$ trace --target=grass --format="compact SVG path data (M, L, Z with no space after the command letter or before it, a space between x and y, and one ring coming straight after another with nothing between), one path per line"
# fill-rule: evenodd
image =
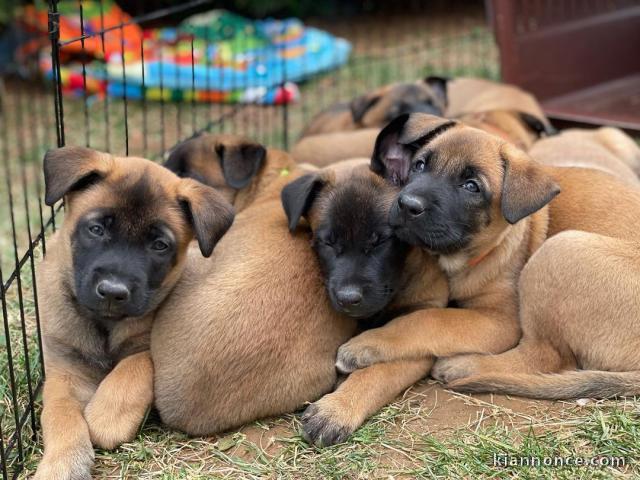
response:
M506 401L500 397L471 397L444 392L432 382L425 381L410 389L402 398L385 408L371 419L346 443L323 449L308 446L298 434L300 425L296 414L262 421L217 437L193 439L176 432L168 432L153 418L149 419L137 439L113 452L98 452L94 473L97 478L184 479L226 478L231 479L281 478L286 479L316 478L339 479L402 478L557 478L576 479L633 478L640 474L636 459L640 458L640 412L635 401L578 403ZM626 465L620 468L600 467L493 466L494 455L505 455L542 458L563 457L624 457ZM36 454L27 465L27 473L33 470L38 458ZM461 418L447 419L447 411L460 412Z
M491 396L466 396L446 392L430 381L422 381L377 414L343 444L321 450L307 445L299 435L300 423L296 414L260 421L220 436L193 439L164 428L153 414L148 418L135 440L112 452L97 451L95 478L188 479L228 478L232 479L381 478L633 478L640 475L636 459L640 458L640 402L632 401L578 403L525 401ZM488 30L472 25L452 37L435 30L424 38L407 35L407 39L390 45L373 33L365 46L355 43L356 54L345 69L318 77L300 86L302 101L286 109L289 142L294 141L305 122L317 111L330 104L391 81L418 78L429 74L472 75L498 79L497 52ZM5 279L15 266L15 253L20 258L28 248L27 225L36 233L40 227L38 198L42 198L41 158L45 150L55 144L52 99L48 91L10 84L13 94L3 113L8 128L0 141L0 150L5 152L0 168L10 182L0 181L0 265ZM32 272L29 261L20 271L21 289L15 280L6 293L8 330L0 347L0 423L4 445L15 430L15 410L21 415L29 404L25 362L29 359L34 385L39 378ZM161 160L162 152L192 131L233 110L231 106L150 103L145 106L131 101L126 108L130 153ZM64 97L66 144L85 144L122 154L125 150L124 102L112 99L107 103L92 98L85 111L83 100ZM270 145L284 147L284 110L280 107L250 107L236 113L214 131L240 132ZM493 466L493 455L546 457L561 456L623 456L627 463L623 468ZM41 435L34 439L29 420L21 436L26 464L21 479L33 473L41 455ZM7 337L10 341L18 390L15 397L8 387ZM9 188L14 199L13 222L8 207ZM11 471L17 460L15 452L9 460ZM42 254L41 244L36 250L36 265ZM18 117L19 111L29 111L31 116ZM15 249L12 232L14 223L17 236ZM415 32L414 26L405 28L406 32ZM44 208L45 220L51 212Z

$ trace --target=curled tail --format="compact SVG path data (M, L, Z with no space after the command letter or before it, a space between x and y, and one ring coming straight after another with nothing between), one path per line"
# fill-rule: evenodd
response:
M459 379L447 385L447 388L463 392L491 392L540 399L602 398L640 395L640 371L618 372L583 370L575 370L558 373L541 374L511 374L500 376L485 375Z

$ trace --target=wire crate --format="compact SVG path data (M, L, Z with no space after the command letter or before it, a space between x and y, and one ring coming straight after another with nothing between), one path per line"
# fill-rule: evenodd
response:
M97 40L104 50L105 42L121 42L123 57L125 31L131 23L141 26L171 24L188 15L217 7L213 0L192 0L140 15L114 25L95 29L82 28L81 36L60 38L61 5L74 7L82 20L88 3L103 10L102 0L92 2L48 0L48 33L36 39L47 44L52 68L52 80L26 81L22 70L4 73L0 116L0 178L0 294L4 341L0 345L0 459L3 478L17 478L41 447L39 435L39 396L44 376L36 282L38 263L46 253L47 241L64 214L63 204L45 207L41 160L47 148L76 144L120 154L141 156L161 161L173 145L199 132L231 132L245 135L266 144L286 149L294 142L311 116L334 102L345 100L381 85L400 80L411 81L429 75L471 75L498 79L498 55L492 34L485 22L483 3L467 2L453 7L446 2L408 2L366 10L370 2L362 2L357 16L353 14L353 3L328 19L309 19L305 22L347 39L353 47L348 62L339 69L318 73L299 84L299 101L277 105L200 102L188 95L178 101L167 95L161 79L158 100L129 98L126 87L120 97L92 95L88 86L86 45ZM82 63L82 94L70 97L63 92L63 60L72 50ZM145 84L145 55L149 39L140 37L140 72L132 72L123 61L119 76L124 86L134 73L143 73L143 91L151 87ZM191 71L195 72L194 41L190 40ZM194 72L190 84L192 93L197 89ZM282 87L291 81L283 71ZM251 81L237 87L252 88Z

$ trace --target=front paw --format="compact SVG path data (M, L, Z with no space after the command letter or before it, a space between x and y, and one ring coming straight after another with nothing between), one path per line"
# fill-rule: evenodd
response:
M475 369L475 361L473 355L459 355L459 356L439 358L432 369L431 374L433 378L446 384L447 384L461 378L467 377L473 374Z
M350 373L358 369L361 369L382 361L382 357L380 349L373 345L369 345L359 340L357 337L339 347L337 355L336 368L339 372L346 374Z
M134 439L141 424L144 418L145 410L133 408L127 411L122 410L114 412L112 406L103 405L99 402L92 401L87 406L85 410L85 418L87 422L92 443L96 446L103 449L110 450L114 449L121 445Z
M88 448L84 450L70 451L65 451L58 455L45 455L39 465L33 479L36 480L91 480L91 469L94 459L94 453L92 448Z
M349 412L348 407L344 406L330 394L329 394L316 402L308 406L301 418L302 426L302 436L308 443L323 447L334 445L346 441L351 435L361 424Z

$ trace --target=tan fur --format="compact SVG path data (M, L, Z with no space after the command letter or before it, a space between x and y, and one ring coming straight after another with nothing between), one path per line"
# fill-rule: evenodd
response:
M469 159L489 172L496 166L496 177L489 180L493 192L504 190L498 167L506 159L507 173L514 166L530 178L513 191L523 195L543 180L529 177L536 170L558 182L562 191L548 206L510 226L490 226L473 240L472 245L481 243L489 252L478 265L470 266L466 252L450 257L440 256L440 264L448 273L451 296L463 308L420 311L394 320L382 328L365 332L341 347L338 356L338 368L346 370L379 362L435 355L441 357L432 370L433 376L465 391L492 391L550 398L562 398L580 393L612 395L640 391L636 374L570 373L562 377L530 376L531 372L556 372L577 367L628 372L637 368L637 342L633 337L631 324L637 316L637 284L633 280L637 270L638 234L635 221L640 213L640 192L597 170L577 168L558 168L538 166L524 154L464 127L452 127L431 141L428 148L437 153L432 158L448 167L456 159ZM580 246L570 255L573 243L566 236L561 248L554 238L549 245L555 247L538 261L535 256L520 281L520 303L518 297L517 282L525 262L548 237L569 230L578 230L613 237L610 254L604 256ZM519 336L518 315L521 311L523 336L519 346L501 355L493 355L514 346ZM584 263L592 271L582 277L574 262ZM423 128L430 130L438 122L430 119ZM608 242L600 238L588 237L584 242ZM604 299L614 293L621 302ZM610 317L620 328L609 328ZM422 123L408 124L409 131ZM589 385L589 380L598 380L597 385ZM497 207L500 201L496 195L493 200Z
M245 186L241 188L234 188L228 184L223 171L221 152L226 162L241 161L243 149L260 149L265 150L263 146L251 140L241 136L228 134L201 134L178 145L169 158L166 164L169 168L173 169L171 164L179 161L200 181L216 189L226 200L232 204L237 212L241 211L253 202L258 195L280 177L286 178L290 170L294 168L296 164L290 155L276 149L266 149L266 154L261 166L253 175ZM175 153L175 161L172 159Z
M537 139L539 135L526 125L524 121L520 118L519 112L514 110L492 110L487 111L468 113L461 116L456 119L465 124L485 131L502 139L512 143L517 147L527 152Z
M634 186L640 185L638 177L640 170L640 147L628 136L621 130L611 127L605 127L597 129L572 129L566 130L555 136L539 140L531 149L529 153L535 160L548 165L565 167L569 166L599 169L615 176L620 180Z
M237 216L234 226L222 240L210 260L189 261L186 274L158 315L152 334L152 354L156 371L155 384L156 404L164 422L192 434L208 434L234 427L259 418L293 411L331 391L336 382L335 357L338 346L355 333L356 321L339 315L331 308L314 254L309 245L309 233L301 229L293 234L288 231L287 221L278 197L284 183L276 182ZM418 367L411 367L395 381L377 382L386 373L396 375L396 369L376 368L348 379L339 388L357 392L366 387L371 398L352 407L345 415L354 415L346 427L353 430L373 411L390 400L396 393L427 373L428 364L417 362ZM412 266L407 272L407 284L412 275L421 276L434 287L426 290L417 281L397 303L403 305L409 302L427 305L445 305L447 296L447 286L433 259L417 249ZM322 171L331 185L350 179L352 174L373 175L361 161L338 164ZM331 193L331 187L322 190L310 216L312 226L322 215L322 205ZM287 183L304 173L293 169ZM328 408L332 401L327 400L322 403Z
M406 94L408 89L420 88L424 97L432 98L434 104L444 110L444 102L432 88L422 80L411 83L395 83L383 86L354 99L350 102L338 103L315 115L310 121L303 132L302 137L327 133L350 131L365 128L382 127L390 120L389 113L397 105L401 103ZM354 118L354 112L374 101L370 108L366 108L364 115L359 119ZM353 156L359 156L359 153Z
M433 356L446 356L470 352L499 353L513 347L520 337L516 281L520 271L529 257L542 243L546 237L548 213L546 207L510 226L500 209L508 189L510 199L534 197L537 193L529 186L551 182L542 167L531 160L521 151L497 137L459 123L433 139L426 148L436 153L431 159L434 170L453 171L471 161L482 169L484 178L493 194L490 221L486 227L478 232L464 250L450 255L439 255L439 264L448 278L450 298L458 303L460 308L443 308L417 311L397 318L380 328L364 332L340 347L337 360L337 369L347 372L376 363L404 359L416 359ZM437 117L413 114L405 125L403 135L407 141L421 137L427 132L447 122ZM478 264L469 264L475 258L483 258Z
M549 238L528 263L520 276L520 307L523 336L517 348L496 356L470 355L440 360L435 367L436 376L450 383L451 388L467 391L489 391L540 398L608 397L640 394L640 364L637 319L640 312L640 236L635 225L640 211L640 191L630 187L607 174L596 170L576 168L549 168L562 188L562 192L549 206Z
M299 140L291 149L291 154L298 163L308 163L320 167L327 166L338 161L356 157L371 157L376 138L379 132L378 128L373 129L364 129L353 131L329 133L306 136Z
M49 243L47 254L39 269L38 294L41 316L45 364L47 376L44 386L42 420L44 440L44 455L34 478L43 480L91 478L90 471L94 456L91 443L103 448L112 448L133 438L152 401L152 366L148 352L152 312L137 318L125 318L116 323L105 339L100 337L92 320L85 318L74 304L71 236L79 219L98 208L122 208L123 193L136 188L137 181L148 180L156 202L137 214L150 218L159 218L169 225L176 241L178 251L175 265L152 300L151 310L161 302L182 273L187 247L197 230L202 228L206 238L201 239L207 247L216 234L213 222L223 222L217 215L232 215L231 209L215 191L192 180L182 180L161 166L140 158L121 158L79 147L65 147L48 153L45 159L45 177L47 185L47 203L53 203L65 194L66 210L64 223ZM70 191L74 184L92 173L101 177L93 184L77 191ZM94 358L95 352L100 352L116 365L109 371L96 367L90 361L103 362L102 358ZM190 204L194 224L190 224L180 207L180 200Z
M500 83L485 79L468 77L454 78L447 82L447 106L444 117L457 118L468 113L488 112L494 110L512 110L527 113L537 118L549 126L549 123L540 105L533 95L513 85Z

